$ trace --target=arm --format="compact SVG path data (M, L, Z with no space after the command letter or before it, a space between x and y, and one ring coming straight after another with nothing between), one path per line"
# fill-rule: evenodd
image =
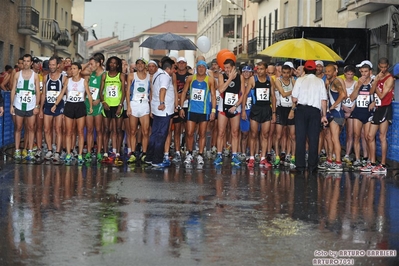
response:
M39 117L42 118L43 118L43 110L46 97L47 91L45 84L46 84L47 80L47 76L44 76L43 79L43 89L41 95L41 101L40 101L42 104L40 108Z
M192 76L189 76L187 79L183 88L183 90L180 97L180 106L183 106L184 102L186 99L186 95L192 80ZM179 111L179 115L184 118L185 116L184 110L182 109Z
M224 82L223 75L219 75L219 87L218 89L220 93L223 93L227 88L231 82L236 77L237 73L235 69L236 68L233 68L231 73L229 74L228 79L226 82Z
M10 95L10 111L11 115L15 115L14 110L14 106L13 106L16 93L16 88L18 77L17 73L16 75L15 73L13 80L12 87Z
M51 110L54 114L55 111L57 106L62 99L64 94L65 94L68 86L68 79L66 79L64 83L63 81L63 87L60 94L59 95L56 100L56 101L51 109Z
M335 88L339 93L339 95L337 99L334 103L330 108L330 110L332 110L336 108L342 101L344 99L347 97L346 89L344 89L341 82L340 83L340 79L336 79L333 81L333 85Z
M104 100L104 89L106 74L106 73L105 71L102 75L100 89L99 94L100 92L100 102L102 103L105 110L109 110L109 106L108 105Z
M383 90L381 93L378 89L374 91L380 99L383 99L389 91L390 92L394 87L394 79L391 77L384 82L383 89Z
M354 89L350 96L350 99L352 102L355 101L358 95L360 88L362 85L365 79L362 77L356 82L356 86L355 84Z
M9 82L11 78L11 74L9 74L7 73L3 80L3 81L0 85L1 90L6 91L8 91L8 88L6 86Z
M177 80L176 75L177 74L173 73L172 78L173 84L175 95L175 100L174 98L175 106L175 112L176 110L176 109L179 105L178 93L177 88Z
M87 79L86 78L84 82L85 90L86 94L89 101L90 111L89 113L91 114L93 112L92 108L93 104L92 96L89 88Z
M271 82L271 89L272 105L272 122L273 124L276 120L276 104L275 87L274 82Z
M131 72L128 76L127 81L126 92L125 92L127 103L127 115L131 115L131 110L130 103L129 105L131 95L130 94L130 83L131 85L134 79L134 74L132 73Z
M275 86L277 90L278 90L281 95L281 96L286 97L290 96L292 93L292 91L287 92L286 93L282 87L282 85L280 81L276 81L278 80L276 78Z
M38 74L35 73L34 81L35 83L36 102L36 105L34 109L33 110L33 114L35 115L39 113L41 98L40 85L39 78Z
M216 93L214 85L215 83L214 78L210 76L208 81L209 87L211 94L211 104L212 108L210 116L210 120L214 120L215 119L216 107Z

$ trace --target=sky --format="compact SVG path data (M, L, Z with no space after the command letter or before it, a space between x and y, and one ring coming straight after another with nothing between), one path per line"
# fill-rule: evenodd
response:
M94 28L98 38L110 37L114 31L120 40L133 37L139 34L146 29L159 25L168 20L187 21L197 21L197 0L94 0L85 3L85 19L84 26L87 27L95 24L99 24ZM90 40L94 39L90 31Z

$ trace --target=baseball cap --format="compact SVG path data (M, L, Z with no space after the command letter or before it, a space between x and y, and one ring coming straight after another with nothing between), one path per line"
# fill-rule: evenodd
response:
M207 68L208 67L206 62L202 60L198 61L196 65L197 67L200 66L205 66Z
M316 66L319 65L323 66L324 68L324 64L323 61L319 60L318 60L316 61L315 62Z
M50 70L49 69L49 60L44 60L42 64L42 69L46 71Z
M304 64L304 68L308 70L314 70L316 69L316 65L315 61L311 60L309 60Z
M136 60L136 64L139 62L137 61L142 61L146 66L147 62L143 57L141 57Z
M397 79L399 79L399 63L398 63L394 65L393 70L393 76Z
M361 68L365 65L368 65L372 70L373 66L372 64L369 60L365 60L363 61L359 64L356 65L356 67Z
M293 63L288 61L283 64L286 65L292 68L294 68Z
M251 67L247 65L248 66L244 66L242 69L242 72L246 71L251 72L252 72L252 68Z
M183 61L183 62L187 63L187 61L185 57L179 57L177 60L177 62Z
M33 57L32 61L34 62L32 63L38 63L42 61L43 60L41 60L37 57Z

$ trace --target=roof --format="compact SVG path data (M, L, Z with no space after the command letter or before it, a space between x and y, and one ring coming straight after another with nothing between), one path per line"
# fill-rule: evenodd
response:
M112 37L109 37L103 38L96 40L87 41L86 45L87 47L91 47L102 43L112 39L115 38L119 38L116 36Z
M156 34L168 32L181 35L189 35L191 34L196 35L197 33L197 22L195 21L167 21L163 23L156 26L143 31L142 35L150 33L151 34Z

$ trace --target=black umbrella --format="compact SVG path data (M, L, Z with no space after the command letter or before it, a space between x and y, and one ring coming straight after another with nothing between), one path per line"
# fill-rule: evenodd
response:
M189 39L169 32L165 33L148 37L140 46L141 47L145 47L150 48L156 50L196 50L197 46Z

